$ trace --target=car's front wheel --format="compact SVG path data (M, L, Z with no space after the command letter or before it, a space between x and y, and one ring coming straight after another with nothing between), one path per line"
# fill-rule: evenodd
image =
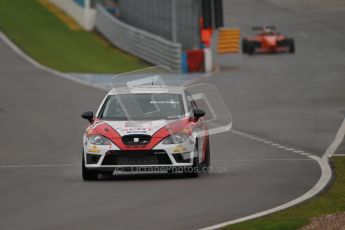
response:
M188 177L199 177L203 171L208 171L210 164L210 154L209 143L207 140L206 151L206 159L202 162L200 164L199 159L199 154L203 154L199 151L199 139L197 139L195 145L194 149L195 155L193 159L193 166L189 167L185 169L184 175Z
M211 164L210 149L209 140L207 140L206 151L205 159L202 166L203 168L203 172L204 172L208 173L210 169L210 162Z
M96 171L90 170L85 167L85 164L84 155L83 153L82 160L82 179L85 181L97 180L98 178L98 172Z
M247 39L242 39L242 53L245 53L243 54L247 53L247 49L248 43Z
M255 52L255 43L250 41L248 41L247 46L247 50L246 50L249 55L253 55Z
M291 53L295 53L295 43L293 39L290 39L289 42L289 52Z

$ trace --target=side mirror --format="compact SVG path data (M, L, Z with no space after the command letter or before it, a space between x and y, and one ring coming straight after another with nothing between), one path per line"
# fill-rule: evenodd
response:
M205 116L206 112L200 109L195 109L194 112L194 117L196 121L201 117Z
M87 120L91 123L93 123L94 117L93 112L91 111L85 111L87 112L83 112L81 115L81 117Z

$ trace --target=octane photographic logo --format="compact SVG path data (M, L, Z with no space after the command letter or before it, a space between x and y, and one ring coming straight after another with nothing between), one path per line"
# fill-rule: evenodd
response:
M201 140L208 139L208 136L229 131L232 126L232 116L215 86L207 83L187 84L183 75L175 74L169 67L163 66L158 66L113 76L112 81L112 95L126 94L126 99L123 97L118 97L118 102L121 106L121 112L123 112L130 127L132 127L131 133L139 133L143 130L150 128L152 132L157 131L164 126L169 133L173 138L177 128L176 121L182 121L193 117L196 109L207 113L200 119L206 127L196 125L191 131L189 127L178 127L179 131L189 135L195 140ZM150 100L151 101L143 103L142 97L138 97L137 94L153 93ZM210 167L203 170L214 172L226 172L226 168L213 169ZM163 97L167 94L177 94L181 96L181 100L177 97ZM179 114L175 112L179 106L183 108L184 114ZM159 117L155 118L154 114L165 114L166 120ZM138 117L147 117L152 119L138 119ZM171 115L167 110L171 109ZM214 159L216 153L212 153ZM191 123L193 123L193 119L190 119ZM205 146L200 146L200 148L205 148Z
M118 173L122 173L125 171L135 172L142 173L153 173L157 172L168 171L172 173L183 173L187 172L190 173L194 172L205 173L211 173L215 174L228 173L229 171L229 166L227 165L221 165L223 166L211 167L204 167L198 168L200 167L195 167L181 168L169 166L162 166L142 167L144 168L132 166L134 167L126 167L126 169L122 168L117 168L114 170Z

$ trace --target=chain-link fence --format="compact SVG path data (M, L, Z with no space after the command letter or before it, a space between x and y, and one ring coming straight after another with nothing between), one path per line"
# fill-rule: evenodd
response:
M201 15L201 0L121 0L117 0L116 3L119 9L119 16L121 20L129 24L157 35L165 38L169 40L177 42L181 44L183 49L191 49L198 48L200 41L200 36L199 19Z

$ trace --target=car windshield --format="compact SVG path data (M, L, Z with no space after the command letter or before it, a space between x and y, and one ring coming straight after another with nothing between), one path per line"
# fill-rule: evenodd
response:
M154 120L165 119L169 120L178 119L184 116L184 110L183 105L182 98L180 94L170 94L166 93L160 94L144 93L146 94L126 94L110 95L106 100L102 108L100 113L99 118L106 120Z

